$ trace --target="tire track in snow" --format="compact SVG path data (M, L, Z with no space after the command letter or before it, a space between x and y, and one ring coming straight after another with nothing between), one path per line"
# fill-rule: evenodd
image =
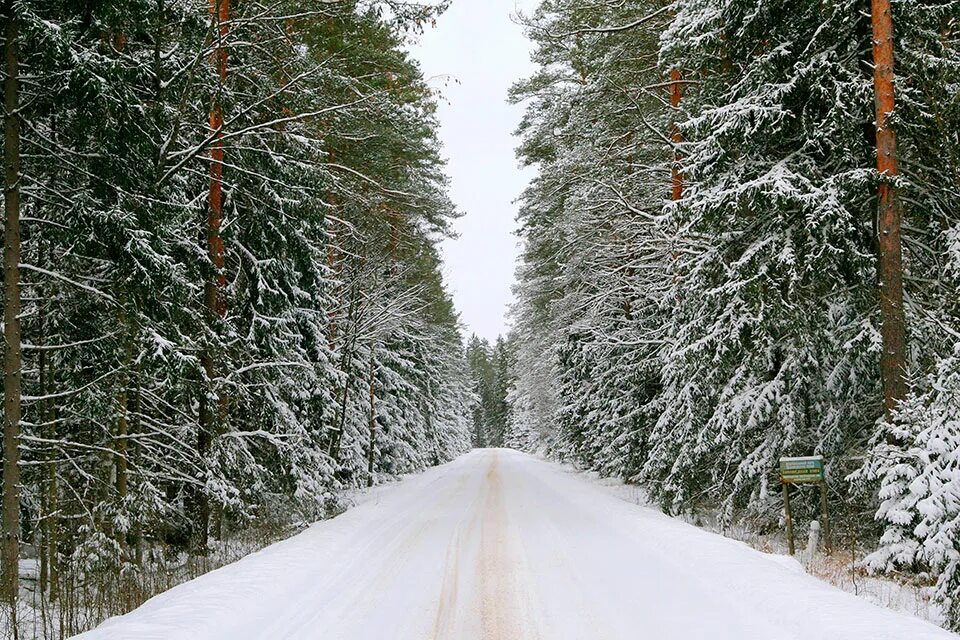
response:
M444 577L441 585L441 589L437 611L430 640L442 640L449 637L454 627L459 581L460 550L462 537L461 529L459 528L451 539L446 553Z
M411 594L410 590L389 593L402 571L409 568L410 559L418 552L429 554L430 548L422 549L425 534L442 535L442 517L459 504L466 511L470 511L471 501L463 501L465 493L469 494L470 473L455 472L442 474L423 486L423 493L433 497L430 503L407 501L398 509L390 509L388 517L368 534L355 538L352 547L344 547L336 557L331 558L330 576L317 576L314 584L296 593L292 603L288 602L287 615L277 620L256 640L280 640L331 639L317 631L323 629L351 629L343 639L377 640L376 632L366 630L380 617L383 604ZM427 585L416 585L420 590Z
M510 521L499 466L501 456L494 454L485 475L487 492L481 522L481 540L477 571L479 577L480 615L483 640L539 640L539 634L532 590L525 583L526 567L518 537Z

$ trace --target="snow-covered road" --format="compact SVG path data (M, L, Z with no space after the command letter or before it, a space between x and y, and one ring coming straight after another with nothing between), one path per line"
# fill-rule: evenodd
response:
M821 637L842 640L916 640L957 638L929 624L882 609L803 574L796 565L616 498L579 475L533 457L505 450L480 450L381 491L376 498L285 541L154 598L139 609L79 637L88 640L526 640L682 640L808 640Z

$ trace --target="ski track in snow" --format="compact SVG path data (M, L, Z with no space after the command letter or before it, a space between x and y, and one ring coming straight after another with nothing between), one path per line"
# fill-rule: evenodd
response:
M631 640L646 638L661 640L797 640L823 636L840 640L926 640L958 638L932 624L875 606L804 574L792 560L766 555L743 544L701 530L652 510L622 501L587 480L549 462L505 449L478 450L380 492L376 498L291 538L153 598L131 614L112 619L78 638L88 640Z

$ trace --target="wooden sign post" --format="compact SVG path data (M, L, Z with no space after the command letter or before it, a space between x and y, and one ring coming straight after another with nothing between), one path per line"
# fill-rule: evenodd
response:
M824 535L824 548L828 554L832 552L832 545L827 505L827 489L825 479L823 458L819 456L807 457L784 457L779 459L779 467L784 499L786 528L790 555L795 555L795 546L793 526L793 517L790 502L789 485L812 484L819 484L821 495L822 524Z

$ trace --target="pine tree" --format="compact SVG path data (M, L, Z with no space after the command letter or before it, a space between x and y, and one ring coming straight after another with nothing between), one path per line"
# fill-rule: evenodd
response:
M897 105L893 111L889 14L880 2L873 13L886 21L876 32L859 3L764 4L752 0L602 5L547 0L526 21L539 69L514 87L514 96L526 104L519 158L539 171L521 200L520 231L524 241L513 313L516 347L507 442L529 450L542 450L585 467L645 484L668 510L720 507L721 523L752 515L752 522L774 524L782 508L771 487L780 455L823 454L840 519L869 508L880 484L880 520L888 530L870 564L876 569L927 567L940 575L939 598L949 609L956 595L949 486L956 326L954 270L958 155L957 77L957 2L894 4ZM903 276L902 318L896 281ZM902 408L884 420L898 400Z
M69 634L122 606L111 590L148 594L133 583L164 567L164 554L211 553L217 563L228 539L251 527L285 528L342 509L342 490L447 461L467 449L470 396L458 319L441 279L437 245L456 213L448 197L436 133L434 96L404 49L405 34L423 27L441 8L401 2L341 3L306 10L294 0L271 4L132 2L114 3L24 2L19 2L22 60L34 79L22 88L22 190L23 348L22 494L3 493L24 526L18 540L37 542L44 595L69 610L99 588L104 609L74 618ZM4 556L15 568L16 551Z
M524 162L539 166L539 175L524 195L520 216L525 243L515 315L516 342L515 386L512 392L512 438L530 439L526 434L558 432L550 444L554 452L586 467L634 477L645 459L646 436L653 424L648 406L659 382L655 350L661 339L660 305L668 277L670 245L657 220L663 199L671 194L673 152L665 143L670 121L662 109L663 97L654 87L663 83L655 62L658 29L663 11L656 3L588 9L574 2L544 3L530 21L529 33L539 43L536 58L543 71L514 87L514 98L530 100L521 129L524 140L519 152Z

